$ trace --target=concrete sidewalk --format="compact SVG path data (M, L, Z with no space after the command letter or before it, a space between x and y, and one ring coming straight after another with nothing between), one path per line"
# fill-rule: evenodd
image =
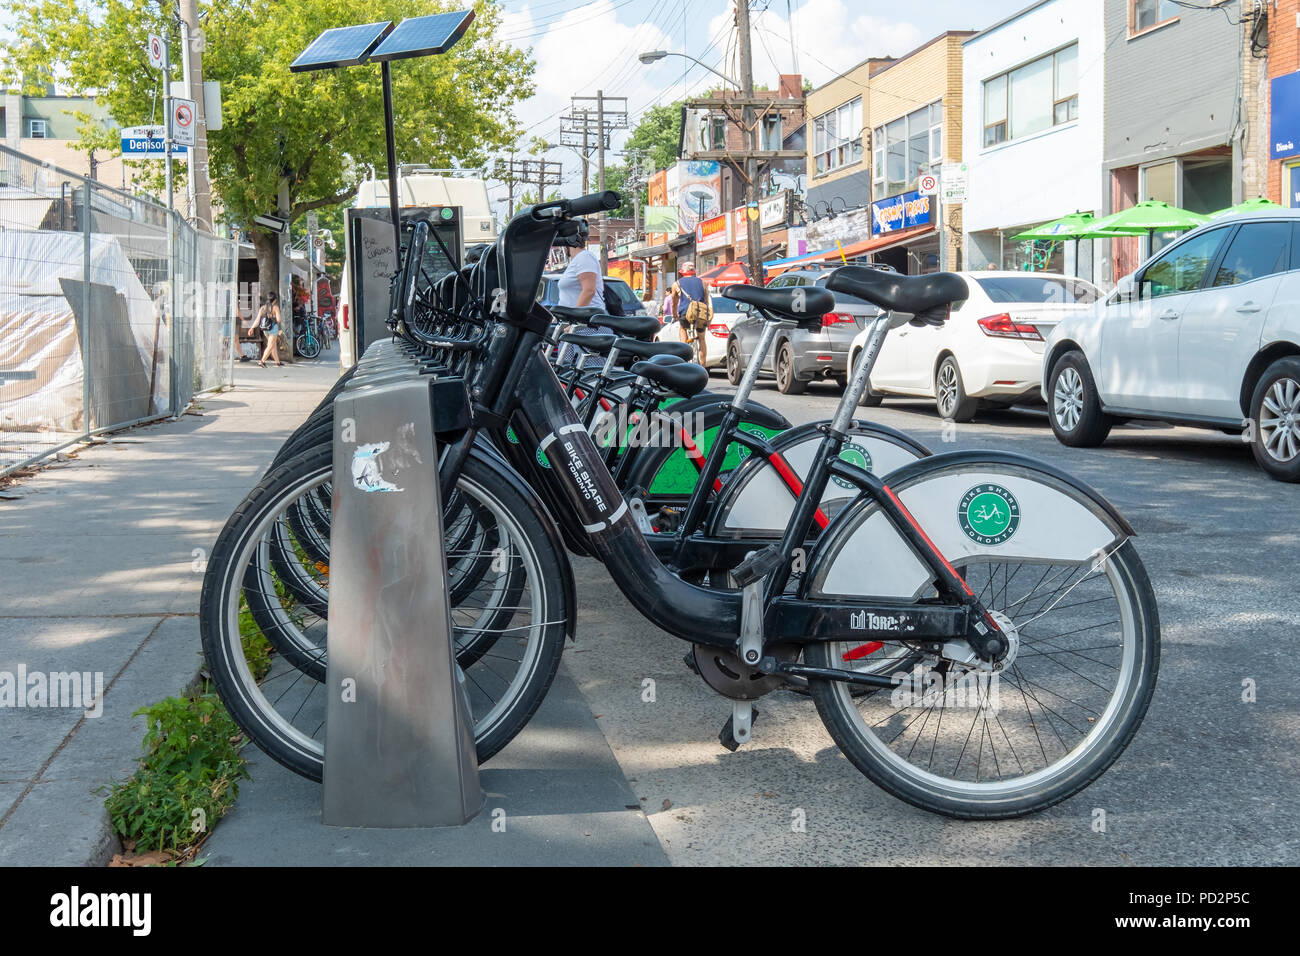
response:
M76 671L102 676L102 716L84 716L82 707L0 708L0 865L105 863L116 848L97 787L130 774L139 756L145 721L130 716L136 709L178 692L195 676L199 662L198 603L206 554L229 514L262 473L285 437L309 414L338 375L337 352L328 352L318 361L261 369L250 363L237 365L235 390L198 399L196 414L124 432L15 486L16 499L0 499L0 673L33 675Z

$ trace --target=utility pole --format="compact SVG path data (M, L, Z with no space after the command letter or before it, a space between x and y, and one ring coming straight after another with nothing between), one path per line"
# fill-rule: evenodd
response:
M202 59L203 35L199 25L197 0L179 0L178 6L181 23L183 70L183 78L188 98L195 102L195 144L190 147L187 164L191 216L197 227L212 232L211 192L208 174L207 121L205 106Z
M736 0L736 21L738 36L740 79L745 102L743 108L743 126L746 154L745 165L746 197L747 256L751 283L763 286L762 253L762 230L757 208L757 163L754 153L756 145L752 59L748 0Z
M606 97L601 89L595 97L572 97L570 115L567 119L570 126L568 133L575 136L580 131L582 136L584 163L584 193L587 188L586 157L590 155L590 136L594 132L597 161L597 190L605 191L605 155L611 144L612 130L629 128L626 97ZM604 271L608 267L607 238L607 214L602 213L600 221L601 266ZM562 122L561 145L577 145L565 140L565 130Z

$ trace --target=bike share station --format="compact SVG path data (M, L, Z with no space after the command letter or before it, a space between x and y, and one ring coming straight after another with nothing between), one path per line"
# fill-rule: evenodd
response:
M462 379L431 376L392 342L380 304L390 304L389 275L402 256L390 65L393 60L441 54L461 38L474 18L472 10L330 29L321 34L290 66L294 73L379 63L382 77L389 179L389 208L348 211L349 262L353 267L356 341L361 354L355 374L334 401L331 588L322 823L346 827L430 827L463 825L479 813L485 800L479 781L472 718L453 646L435 432L468 424L468 396ZM459 249L459 211L446 207L433 218L439 239L425 249ZM434 273L454 268L446 254L425 263Z

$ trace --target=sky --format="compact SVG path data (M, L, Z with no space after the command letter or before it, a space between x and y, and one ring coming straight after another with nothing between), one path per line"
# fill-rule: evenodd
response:
M649 49L687 53L728 76L738 76L731 0L503 0L502 41L531 49L536 62L535 95L515 108L516 117L527 130L526 140L536 136L553 143L559 139L559 116L568 110L573 95L626 97L631 126L647 107L699 93L723 81L682 57L671 57L643 66L636 55ZM816 87L871 56L902 55L949 29L982 29L1026 7L1031 0L922 0L916 4L882 0L750 0L754 83L776 88L778 74L798 72ZM564 164L562 193L575 196L581 189L581 162L575 150L555 148L546 157ZM505 186L491 187L492 199L505 202ZM615 134L613 148L619 149L626 134Z

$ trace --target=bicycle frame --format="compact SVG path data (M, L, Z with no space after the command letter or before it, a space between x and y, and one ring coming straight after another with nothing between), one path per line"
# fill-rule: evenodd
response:
M935 645L959 637L978 647L983 637L1001 633L961 577L933 546L902 503L877 476L838 459L845 438L833 426L828 428L790 523L777 548L781 560L766 586L765 641L796 643L833 640L860 643L891 640ZM736 651L740 638L742 593L698 587L683 580L659 560L632 518L627 505L539 347L536 332L524 332L506 377L515 381L514 395L502 395L493 417L507 410L520 443L512 447L511 462L535 479L534 487L569 531L582 536L629 600L642 614L676 636L695 643ZM782 595L796 551L805 545L823 492L832 475L850 482L877 502L889 519L932 570L939 585L939 599L922 602L823 602ZM891 679L847 670L826 674L813 670L812 675L890 687ZM803 673L804 665L779 663L767 658L764 664L787 673ZM545 452L552 465L546 471L529 463L536 451ZM872 626L853 626L864 619Z

